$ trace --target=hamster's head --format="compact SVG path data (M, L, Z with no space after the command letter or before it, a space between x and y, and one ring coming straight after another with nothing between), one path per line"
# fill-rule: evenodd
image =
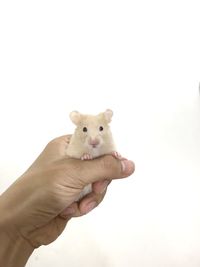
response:
M74 111L70 113L70 118L72 122L76 125L75 134L74 132L75 138L79 139L83 145L89 149L97 149L102 146L106 143L108 143L110 138L112 138L112 136L110 131L109 124L111 121L113 114L112 110L108 109L106 111L97 115L86 115L82 114L77 111Z

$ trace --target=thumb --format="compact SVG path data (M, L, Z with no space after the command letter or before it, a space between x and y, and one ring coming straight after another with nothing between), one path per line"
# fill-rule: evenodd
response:
M79 164L79 171L78 175L77 175L84 185L98 181L106 179L115 179L124 178L129 176L134 172L135 168L135 166L133 162L125 159L121 160L117 159L110 155L108 155L88 161L80 161Z

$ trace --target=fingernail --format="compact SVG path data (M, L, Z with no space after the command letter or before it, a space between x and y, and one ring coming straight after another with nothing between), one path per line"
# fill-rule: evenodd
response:
M129 160L122 160L121 162L122 170L123 174L128 174L132 172L133 172L134 168L134 166L135 166L133 162Z
M94 201L90 202L89 202L86 207L85 212L86 213L88 213L92 210L97 206L97 203Z
M75 209L73 207L69 207L67 208L59 215L65 218L66 217L75 213Z

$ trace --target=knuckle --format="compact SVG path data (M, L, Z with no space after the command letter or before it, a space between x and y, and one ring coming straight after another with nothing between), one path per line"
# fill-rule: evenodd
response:
M52 146L60 144L69 143L70 139L71 139L71 135L67 135L63 136L57 137L51 140L47 145L48 146Z
M111 170L116 169L116 161L111 155L107 155L103 157L102 158L102 166L105 170L109 171L113 171Z

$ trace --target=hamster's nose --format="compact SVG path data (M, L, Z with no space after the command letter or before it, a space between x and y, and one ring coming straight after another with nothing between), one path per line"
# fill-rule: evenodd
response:
M95 139L90 138L89 140L89 144L93 147L97 147L95 146L99 145L100 142L98 138L93 138Z

